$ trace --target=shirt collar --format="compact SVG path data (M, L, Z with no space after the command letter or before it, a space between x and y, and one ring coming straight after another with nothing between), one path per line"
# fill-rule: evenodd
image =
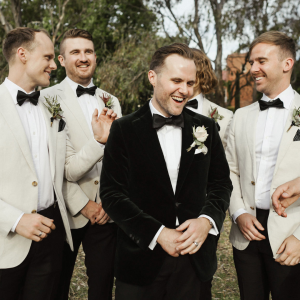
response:
M4 83L8 90L12 98L14 103L17 104L17 95L19 90L27 94L30 94L34 92L36 90L34 90L29 93L28 93L22 88L17 85L7 78L6 77Z
M202 93L199 94L195 96L191 98L193 99L191 99L188 101L195 99L198 101L198 104L202 103L204 99L204 97Z
M77 96L76 90L78 86L79 85L83 87L84 88L89 88L94 86L93 81L93 80L92 78L90 84L86 87L81 85L77 83L72 80L67 76L66 78L71 88L76 96Z
M149 103L150 109L152 116L154 115L152 114L157 114L165 118L167 118L155 108L152 103L152 98Z
M293 89L291 85L289 85L289 87L273 99L272 99L268 97L264 94L261 100L266 101L270 101L274 100L278 98L283 102L284 106L285 109L289 109L290 106L294 98L295 94Z

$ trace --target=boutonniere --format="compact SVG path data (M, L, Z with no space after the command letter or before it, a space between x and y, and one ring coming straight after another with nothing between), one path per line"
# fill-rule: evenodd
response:
M57 99L57 96L52 97L46 97L46 96L44 97L48 105L44 104L45 105L52 116L50 119L51 123L51 127L52 127L53 121L56 119L60 119L64 118L62 116L63 112L60 106L60 104Z
M106 107L110 109L112 108L113 102L112 104L113 100L112 102L113 99L111 95L107 94L104 94L104 92L102 96L100 96L104 103L105 103L105 107Z
M299 106L297 110L296 107L293 111L292 123L291 124L288 130L287 131L287 132L292 128L290 127L295 126L299 127L300 125L300 108Z
M221 115L220 115L218 111L217 107L213 108L211 106L211 111L209 113L209 117L213 119L217 124L219 119L220 120L221 120L225 117Z
M206 140L208 136L208 134L206 129L203 125L202 127L198 126L196 129L194 125L193 128L193 136L194 140L190 147L186 150L189 152L193 147L197 146L197 149L205 155L207 154L208 150L204 143Z

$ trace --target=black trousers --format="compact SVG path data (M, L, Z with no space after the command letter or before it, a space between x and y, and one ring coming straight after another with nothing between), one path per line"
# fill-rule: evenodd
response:
M197 277L189 258L189 254L184 256L180 256L176 258L169 256L166 258L158 275L152 284L145 286L138 286L129 284L116 280L116 300L197 300L202 299L200 296L200 281Z
M40 242L32 242L32 244L28 254L24 261L17 267L5 269L0 269L0 300L56 300L55 296L58 286L62 263L62 256L65 239L65 231L58 205L56 204L38 213L48 218L53 219L56 229L46 238Z
M269 300L270 291L273 300L299 300L300 298L299 290L300 274L300 265L294 266L283 266L274 260L268 237L267 223L269 212L270 211L257 209L257 219L265 229L264 231L259 231L267 238L262 241L251 241L246 249L242 251L238 250L233 247L233 251L234 261L237 273L240 292L240 296L242 300Z
M116 236L117 226L113 223L107 223L103 225L93 225L89 222L83 228L71 230L74 247L74 252L71 251L69 246L66 242L63 253L63 268L61 275L57 298L57 300L68 300L68 298L70 283L79 248L82 242L83 249L85 253L85 264L87 269L88 283L89 288L88 293L88 300L111 300L114 276L113 268L116 245Z

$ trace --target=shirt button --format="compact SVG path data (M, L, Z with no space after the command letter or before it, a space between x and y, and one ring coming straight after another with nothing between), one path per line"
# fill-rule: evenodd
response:
M98 185L99 181L98 182L97 180L93 182L95 183L93 184Z
M31 210L33 211L30 213L34 214L38 212L36 210Z
M251 183L254 187L255 183L254 180L253 182L252 180Z
M39 184L35 181L33 181L32 184L33 186L37 186Z

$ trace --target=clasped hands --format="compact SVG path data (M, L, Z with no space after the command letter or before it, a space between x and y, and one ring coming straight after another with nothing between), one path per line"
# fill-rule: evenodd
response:
M210 229L212 228L208 219L201 217L197 219L190 219L181 224L178 228L174 229L164 228L163 229L157 239L157 243L159 243L166 253L174 257L178 257L179 255L192 254L196 253L200 248L206 239L208 235Z
M105 212L102 206L102 203L99 203L99 204L93 201L89 200L85 207L81 210L81 214L83 215L90 220L91 224L93 225L96 223L100 225L103 225L107 223L107 220L108 222L110 218L109 217Z

